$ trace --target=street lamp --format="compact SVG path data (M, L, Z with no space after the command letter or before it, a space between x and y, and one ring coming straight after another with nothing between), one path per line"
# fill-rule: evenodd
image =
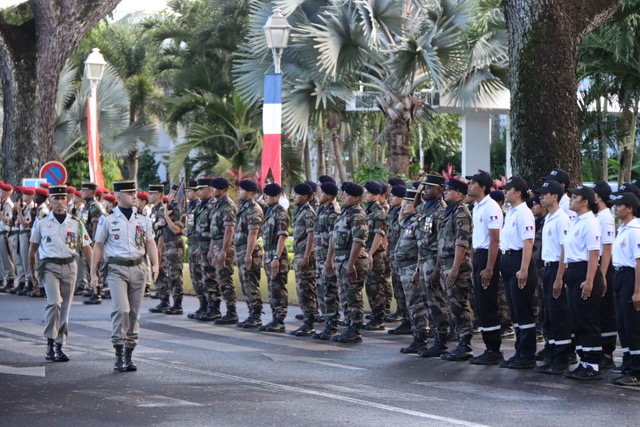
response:
M280 64L283 51L287 46L290 32L292 27L289 24L287 20L282 14L280 9L275 9L273 14L268 19L264 27L263 27L265 34L267 45L272 51L275 69L275 73L281 74Z
M102 78L106 64L105 60L98 48L94 48L85 61L85 74L90 83L90 95L87 101L87 128L90 180L104 188L104 181L102 173L100 155L97 101L97 87L99 82Z
M98 82L102 79L104 71L106 65L106 61L100 52L98 48L94 48L87 58L85 62L85 74L90 82L92 91L97 87Z

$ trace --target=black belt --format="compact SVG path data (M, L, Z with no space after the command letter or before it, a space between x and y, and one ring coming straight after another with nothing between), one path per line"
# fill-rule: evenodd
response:
M19 234L26 234L31 232L31 229L23 229L19 231Z
M544 262L544 267L554 267L559 265L559 261L554 261L556 262Z
M631 270L635 270L635 268L634 267L622 266L614 266L615 271L621 272L624 271Z
M567 263L567 269L583 267L587 265L588 265L588 261L582 261L578 262L575 262Z
M502 250L501 253L505 255L509 255L520 254L522 251L522 249L518 249L514 250Z
M47 263L51 263L59 265L65 265L70 264L74 262L76 258L74 257L70 257L68 258L43 258L42 261Z
M146 257L132 258L107 257L107 261L108 263L117 265L131 267L136 266L144 262Z

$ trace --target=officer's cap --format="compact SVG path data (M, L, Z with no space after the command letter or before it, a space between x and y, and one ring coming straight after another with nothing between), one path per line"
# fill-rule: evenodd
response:
M421 182L419 181L414 181L412 184L412 188L415 189L416 189L420 186Z
M136 184L134 180L120 180L118 181L114 181L113 183L114 191L117 192L135 192L136 190Z
M208 187L212 187L214 182L215 178L201 178L197 179L197 188L199 189Z
M155 193L159 192L160 193L164 193L164 185L162 184L152 184L154 185L149 185L148 190L149 193Z
M417 192L414 190L406 190L406 192L404 198L405 200L409 201L414 202L416 197Z
M320 185L320 187L321 191L326 194L332 196L337 196L339 190L336 184L331 182L325 182Z
M603 180L600 180L593 183L592 187L597 195L604 201L609 201L609 200L611 196L612 190L610 186L607 182Z
M279 195L282 194L282 188L279 184L275 183L270 183L265 186L263 191L267 196L274 197Z
M570 184L570 177L569 173L561 169L556 168L551 171L549 175L543 178L544 180L551 181L556 181L560 183L565 185L565 188L568 188Z
M555 181L547 181L539 188L535 192L539 194L557 194L559 201L565 193L565 191L562 187L559 182Z
M139 200L148 201L149 195L149 193L142 191L143 192L138 192L136 196Z
M192 190L196 190L198 185L198 181L196 180L189 180L187 188Z
M174 191L178 191L179 189L179 185L175 184L174 183L171 187L171 190Z
M630 192L624 192L617 195L612 198L612 203L615 205L621 205L619 204L625 205L633 209L637 209L640 205L640 199L634 194Z
M351 182L347 183L346 184L344 190L348 195L355 197L361 197L364 191L363 187L355 183Z
M399 184L401 185L396 185L391 189L391 193L392 195L397 197L404 198L406 195L407 189L405 185Z
M85 190L93 190L93 191L97 190L98 187L97 184L96 184L92 182L85 182L81 184L81 189Z
M425 180L425 184L431 186L435 186L442 187L445 185L446 179L444 176L437 174L428 174Z
M456 178L452 177L446 183L446 187L453 190L457 191L465 195L467 194L468 184Z
M323 175L319 177L318 180L321 184L327 182L331 183L336 184L336 182L332 177L325 175Z
M240 188L248 192L252 192L257 193L259 190L258 184L254 181L252 180L246 179L239 182L241 183L238 184Z
M51 185L48 190L49 192L49 196L61 196L59 195L67 196L67 186L65 185Z
M373 181L370 181L365 184L365 188L370 194L377 195L381 194L381 188L379 184Z
M579 196L583 197L583 199L587 200L590 205L596 203L595 192L593 188L586 186L578 186L577 188L568 190L570 194Z
M310 185L306 183L299 183L294 186L294 191L295 193L303 196L307 196L312 195L313 191Z
M474 181L480 185L485 187L489 189L493 186L493 180L490 174L483 170L479 170L473 175L464 177L468 180Z
M406 187L406 182L401 178L397 177L393 177L388 179L387 183L393 187L394 187L398 185L401 185Z
M224 178L220 177L214 179L211 184L212 187L221 190L227 190L230 185L229 181Z

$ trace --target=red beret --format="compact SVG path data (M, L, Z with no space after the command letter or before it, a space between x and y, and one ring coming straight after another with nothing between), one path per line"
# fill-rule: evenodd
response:
M75 187L71 186L67 186L67 193L71 195L76 193L75 192L77 191Z
M4 184L0 184L0 190L6 191L10 191L13 190L13 186L9 184L3 183Z
M31 187L25 187L22 191L22 192L24 195L33 196L35 193L35 188Z
M78 197L82 197L82 195L81 191L77 190L76 190L74 194L74 195Z
M149 193L145 192L138 192L136 196L137 198L141 200L148 201Z
M50 183L46 182L42 182L44 183L40 183L40 187L43 188L48 189L50 185Z
M49 193L47 189L45 188L36 188L35 192L39 195L46 196L48 197Z
M26 188L24 186L20 185L19 185L15 187L15 191L18 192L24 192L22 191Z
M103 192L102 189L98 188L96 191L95 195L98 196L102 196Z
M106 201L112 202L116 201L116 196L109 194L108 194L103 197L103 199Z
M167 195L163 196L163 203L168 203L169 199Z

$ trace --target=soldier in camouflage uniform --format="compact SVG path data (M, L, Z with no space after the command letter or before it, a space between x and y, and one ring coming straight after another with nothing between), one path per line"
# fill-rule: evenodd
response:
M389 293L386 287L391 287L386 246L387 214L382 206L378 201L378 197L381 191L380 184L370 181L365 184L364 200L367 204L366 211L368 226L368 235L365 248L368 253L371 264L365 283L366 292L372 312L371 320L364 327L368 330L385 330L384 320L387 314L387 297Z
M155 282L156 293L151 297L155 299L160 299L162 295L166 293L165 287L168 287L166 260L164 256L164 249L160 240L162 233L162 228L166 226L165 222L159 220L163 217L165 205L163 202L164 190L164 185L160 184L149 185L148 191L149 195L150 211L149 218L152 225L158 250L159 266L160 271L158 277ZM157 312L161 312L170 305L161 303Z
M185 233L187 237L187 253L191 282L199 302L199 307L194 313L190 313L186 316L189 318L205 314L207 310L207 300L203 286L202 273L197 250L198 246L198 237L196 231L195 216L195 212L198 208L200 201L197 194L197 180L190 180L185 191L187 202L187 207L185 219Z
M304 315L304 321L302 326L289 334L296 336L309 336L315 333L314 325L318 308L316 285L316 259L313 251L314 229L317 216L313 208L309 205L309 201L313 194L313 188L305 182L294 186L294 203L298 206L293 221L293 242L294 258L293 263L296 280L296 289L301 308Z
M279 202L283 189L277 183L270 183L263 188L267 203L262 231L262 235L264 247L264 266L268 281L269 299L274 320L258 329L262 331L271 332L285 332L284 322L288 309L288 291L286 286L288 279L289 265L287 255L287 249L285 244L288 234L290 218L288 213Z
M239 184L238 198L240 202L237 214L234 238L234 244L236 248L236 262L242 289L249 311L249 317L243 321L238 322L237 326L247 329L253 329L262 326L261 316L263 304L260 288L260 278L263 259L263 252L258 240L264 216L261 206L254 200L259 188L257 183L251 180L242 180Z
M408 311L403 286L395 259L395 248L401 233L401 219L400 221L403 200L407 189L405 185L398 185L393 187L391 191L390 206L388 217L388 227L387 238L389 246L389 255L393 290L396 300L398 313L402 315L402 323L394 329L390 329L387 333L401 335L412 334L412 329L411 322ZM390 315L386 320L390 321L394 320L394 315Z
M321 205L318 211L318 216L314 228L314 249L317 265L316 275L317 293L319 301L324 301L324 313L326 325L324 330L313 335L313 339L329 340L338 333L338 325L340 301L337 274L330 274L326 271L325 264L329 247L329 241L336 221L341 211L336 199L339 190L335 183L326 182L321 184L319 194L319 201Z
M342 300L348 307L349 325L348 329L340 335L333 336L330 340L345 343L354 343L363 341L360 333L364 317L364 311L362 293L366 273L369 269L369 258L364 248L368 232L368 228L366 215L360 205L364 191L362 187L353 183L347 183L343 185L344 191L344 201L343 210L337 219L329 243L329 250L325 265L328 274L337 274Z
M211 241L208 256L210 261L214 268L217 286L208 289L210 297L217 301L224 297L227 310L225 316L215 320L215 324L236 324L238 320L236 308L236 291L233 281L233 276L235 256L235 247L232 242L235 230L236 216L237 209L235 203L228 197L227 193L230 183L224 178L217 178L212 182L213 194L217 201L213 205L213 209L209 212L210 230Z
M469 294L472 278L472 267L470 255L471 248L472 222L471 214L462 201L467 192L467 184L455 178L447 180L445 195L445 200L448 205L438 222L438 265L441 271L441 278L440 283L446 294L447 305L452 317L458 339L458 345L454 350L441 356L442 360L455 361L466 361L472 357L470 342L472 337L472 328L469 299Z
M182 237L184 230L183 215L176 201L171 200L168 206L166 206L162 220L166 222L166 226L162 228L162 234L161 238L164 248L164 258L166 263L168 286L164 288L163 297L168 303L169 295L173 295L173 305L163 310L163 314L176 315L183 315L182 305L183 293L183 273L184 241Z
M94 242L95 233L97 229L98 223L102 217L106 215L104 208L95 198L95 195L98 188L96 183L86 182L81 184L81 197L85 200L85 204L81 214L81 218L88 232L92 242ZM102 300L100 293L101 286L98 286L95 292L90 288L84 295L89 297L89 299L82 302L85 304L93 305L97 304L101 304ZM89 271L90 266L86 265L87 270L85 274L89 277ZM97 267L102 271L103 262Z

